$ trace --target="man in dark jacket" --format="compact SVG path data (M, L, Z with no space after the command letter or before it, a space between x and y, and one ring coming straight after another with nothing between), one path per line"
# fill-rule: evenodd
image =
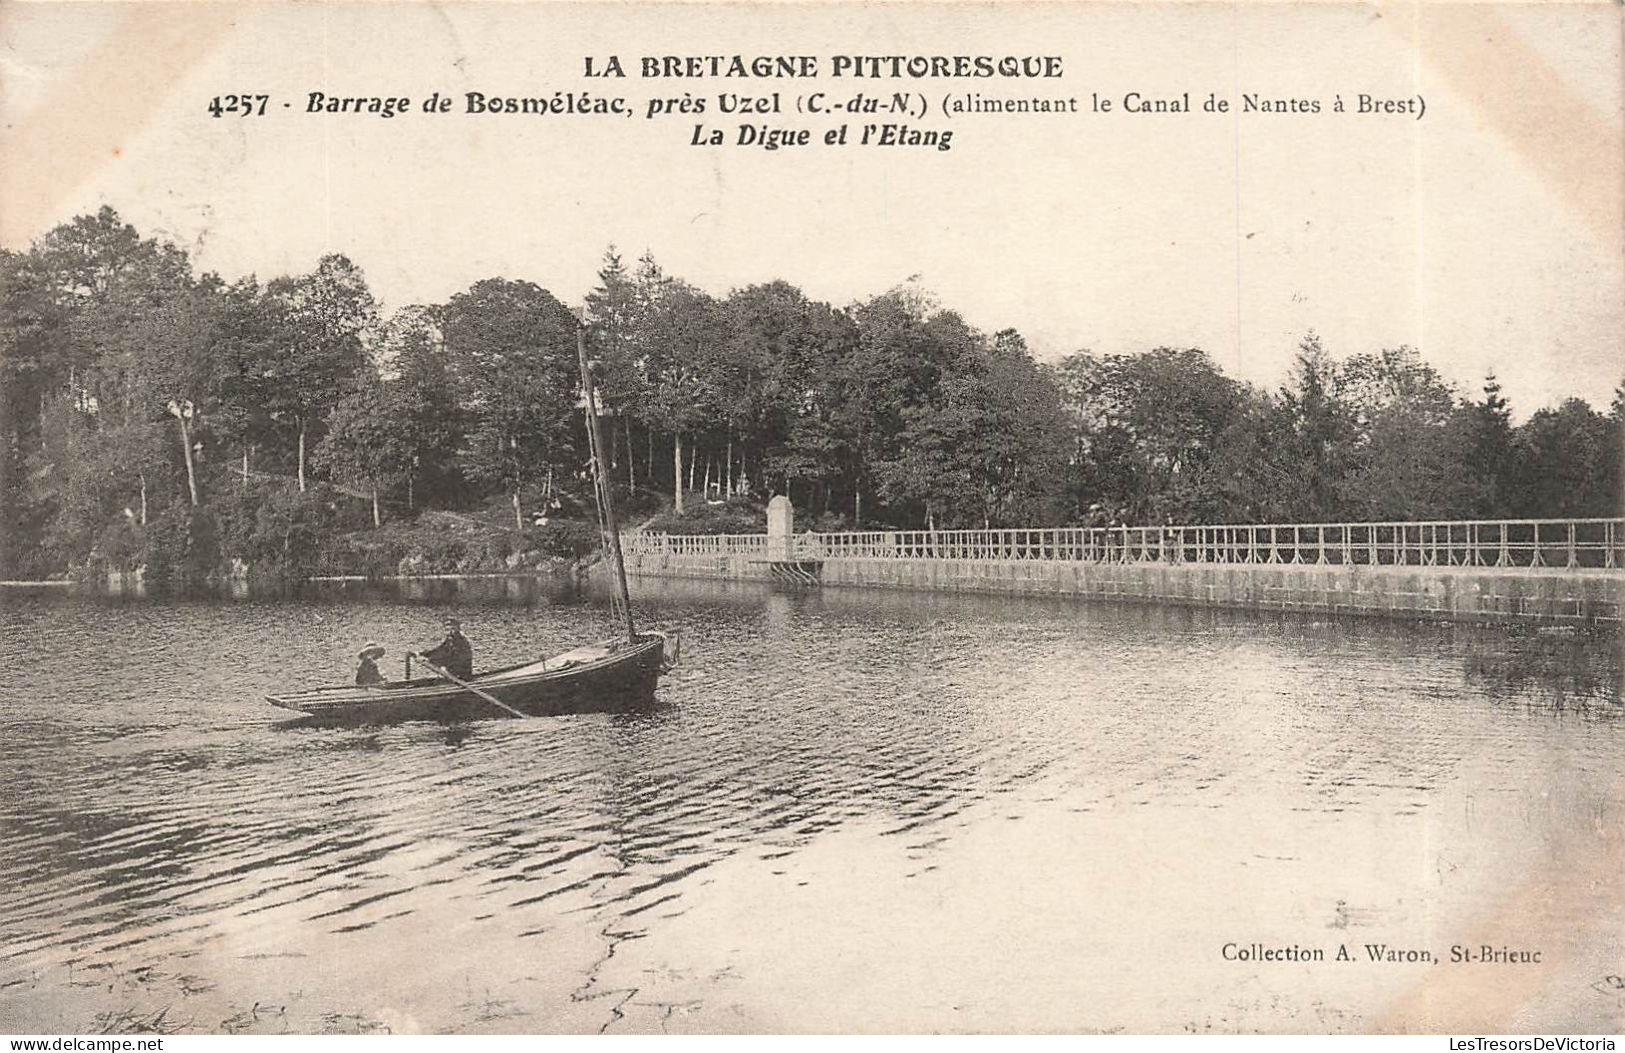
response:
M447 635L443 641L432 649L420 653L420 657L430 662L454 676L465 679L473 676L473 660L471 644L461 632L460 620L452 616L447 616L444 621Z

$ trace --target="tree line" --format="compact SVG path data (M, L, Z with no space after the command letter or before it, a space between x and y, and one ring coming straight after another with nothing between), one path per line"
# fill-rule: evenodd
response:
M0 575L43 575L93 563L275 561L315 532L360 525L331 514L339 504L363 507L373 526L423 510L502 506L516 531L581 488L585 459L574 350L578 326L588 325L616 481L634 496L661 492L677 529L698 510L786 493L819 528L1300 521L1618 515L1622 394L1604 415L1577 398L1516 424L1492 376L1471 396L1458 391L1408 347L1333 358L1308 334L1285 383L1272 392L1227 377L1202 350L1159 348L1132 355L1072 354L1053 366L1036 362L1016 329L983 334L909 283L842 308L813 300L786 280L748 286L718 298L666 272L648 253L630 266L611 248L579 313L530 280L489 277L439 303L382 312L359 268L341 254L324 257L311 272L261 281L196 273L182 249L138 232L107 208L56 227L24 252L0 252Z

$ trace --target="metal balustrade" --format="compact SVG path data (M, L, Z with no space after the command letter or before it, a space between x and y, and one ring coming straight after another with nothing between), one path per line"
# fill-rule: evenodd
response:
M623 536L623 552L628 555L662 555L692 557L740 556L765 559L768 551L768 536L763 534L676 535L640 533Z
M1625 567L1625 519L1498 520L1419 522L1145 526L1126 527L804 533L794 536L789 556L794 559L911 559L1249 565L1371 565L1431 567L1542 567L1581 570L1611 570ZM623 546L630 555L740 557L759 560L785 557L782 549L770 558L768 535L686 535L642 534L628 536Z

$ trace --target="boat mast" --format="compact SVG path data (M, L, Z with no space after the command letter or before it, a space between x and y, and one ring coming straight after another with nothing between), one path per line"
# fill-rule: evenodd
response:
M623 555L603 453L603 442L599 426L596 392L586 348L586 328L578 327L578 357L581 376L592 472L603 540L608 552L615 580L611 601L616 613L623 622L628 642L636 642Z

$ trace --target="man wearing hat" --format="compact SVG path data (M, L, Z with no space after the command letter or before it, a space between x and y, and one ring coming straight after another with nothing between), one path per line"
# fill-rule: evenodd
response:
M466 679L473 676L473 660L471 644L461 632L460 620L454 616L448 615L444 620L447 635L442 642L432 649L422 652L419 656L457 677Z
M377 660L385 655L385 649L374 642L368 642L359 653L360 663L356 671L355 684L363 686L368 686L383 683L385 678L376 664Z

